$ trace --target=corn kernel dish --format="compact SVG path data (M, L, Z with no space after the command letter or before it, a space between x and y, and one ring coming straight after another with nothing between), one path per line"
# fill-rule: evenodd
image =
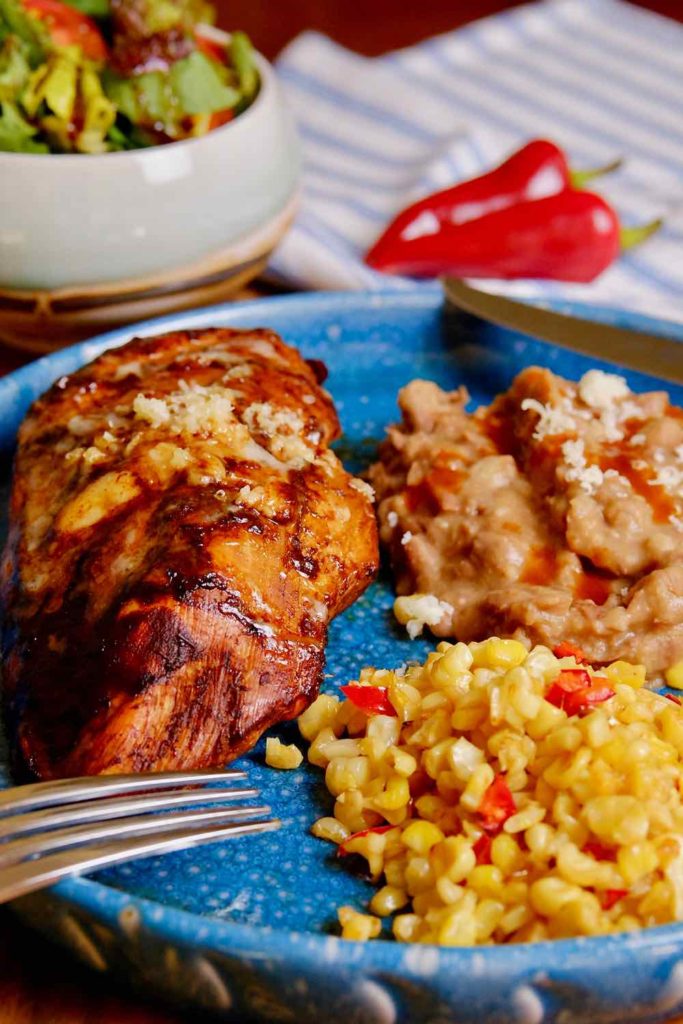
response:
M360 854L378 887L367 912L350 906L338 909L342 938L365 940L381 935L382 919L392 917L391 930L397 940L459 946L601 935L683 920L683 713L677 703L644 688L645 668L618 661L598 671L588 666L577 649L536 647L529 651L518 641L492 638L480 643L441 643L424 663L395 671L367 668L346 690L346 700L322 694L299 719L300 734L309 741L308 760L324 770L327 789L335 796L334 815L315 822L312 833L337 844L339 855Z

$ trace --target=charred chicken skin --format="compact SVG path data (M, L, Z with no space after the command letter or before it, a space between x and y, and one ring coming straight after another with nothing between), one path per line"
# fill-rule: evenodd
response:
M220 765L251 747L266 727L299 714L317 694L321 679L328 622L362 592L377 572L377 536L370 489L347 473L328 445L341 431L331 398L319 385L321 364L310 364L272 332L213 329L137 339L59 381L34 404L20 430L2 580L4 612L4 695L10 735L19 763L40 778Z

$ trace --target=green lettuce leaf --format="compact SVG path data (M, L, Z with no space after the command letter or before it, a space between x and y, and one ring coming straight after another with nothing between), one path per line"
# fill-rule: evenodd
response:
M198 50L176 62L171 68L169 74L172 87L182 114L191 115L209 113L233 107L240 101L240 93L223 82L217 64Z
M0 151L4 151L24 153L49 153L49 148L45 143L35 141L36 129L23 118L16 106L8 101L3 101L0 105Z
M103 77L103 85L107 96L122 115L134 124L160 125L165 126L170 125L175 119L176 105L167 74L161 71L144 73L127 79L108 72Z
M107 135L108 148L113 151L132 150L149 147L155 144L154 140L149 137L140 129L131 124L126 118L120 118L110 128Z
M32 72L25 54L25 46L17 36L8 36L0 49L0 100L15 100L26 85Z
M244 32L236 31L231 34L230 53L233 66L238 76L239 86L245 100L250 101L257 92L259 82L258 71L255 63L253 47L249 38Z
M18 0L0 0L0 43L4 43L9 36L16 36L24 43L26 56L31 67L36 67L44 60L48 38L45 30L36 20L28 15Z

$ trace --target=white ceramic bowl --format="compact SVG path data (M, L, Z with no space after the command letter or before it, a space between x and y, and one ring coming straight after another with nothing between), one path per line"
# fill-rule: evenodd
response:
M201 264L244 239L261 234L292 205L299 173L299 151L295 130L271 66L262 56L257 57L262 86L253 104L232 122L199 138L141 150L94 155L29 155L0 152L0 290L32 291L70 289L87 291L90 287L159 276Z

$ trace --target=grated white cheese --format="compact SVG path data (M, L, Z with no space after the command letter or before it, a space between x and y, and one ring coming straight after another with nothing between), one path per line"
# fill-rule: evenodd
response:
M634 446L641 446L645 444L647 439L645 434L641 433L637 433L631 436L629 441L629 445Z
M148 423L154 428L158 428L165 425L169 424L171 420L171 412L169 404L164 400L152 397L148 397L140 393L135 398L133 402L133 410L136 416Z
M114 380L121 380L128 376L136 376L140 378L143 376L143 363L139 360L135 360L120 364L116 368L114 375Z
M90 465L94 465L106 460L107 459L107 455L95 446L91 446L84 450L83 458L84 462Z
M578 393L582 401L591 408L599 410L606 410L613 406L616 401L624 398L631 393L625 378L617 375L606 373L598 369L594 369L585 373L578 383Z
M617 442L623 439L623 430L621 426L622 418L620 407L616 406L602 410L598 419L605 440L609 442Z
M646 417L639 405L627 399L632 393L623 377L595 369L587 372L578 383L577 389L580 399L597 414L597 421L602 428L604 439L609 442L616 442L623 439L623 424L630 419L642 420ZM643 443L645 439L643 435L636 435L640 439L633 444Z
M402 536L400 541L401 545L406 546L409 544L413 537L412 531L406 531Z
M664 488L673 494L683 496L683 469L673 465L659 467L654 478L653 483Z
M387 523L389 527L393 528L397 525L399 520L398 515L394 510L390 510L387 514Z
M532 436L534 440L541 440L545 437L575 431L576 427L574 419L565 412L555 406L542 404L538 399L527 398L522 401L521 406L522 411L532 411L537 413L539 417Z
M246 505L255 506L266 496L263 487L258 486L252 487L249 485L244 485L238 492L236 498L239 503Z
M251 429L258 430L267 436L283 433L301 433L304 428L304 423L300 416L293 410L284 408L276 408L269 402L252 403L245 410L243 416L245 422Z
M583 491L590 495L594 494L602 484L604 479L603 471L596 465L588 465L586 461L585 446L583 439L565 441L562 446L562 454L567 467L565 474L566 481L577 482Z
M226 382L232 380L245 378L251 375L253 371L252 367L248 363L243 363L232 367L232 368L222 375L222 380Z
M367 497L370 501L374 501L375 496L375 492L372 486L365 481L359 478L353 477L350 482L350 486L355 490Z
M208 435L221 434L234 431L236 424L232 401L234 393L219 385L202 386L197 384L188 385L186 381L180 381L180 389L163 398L148 397L141 393L136 396L133 403L133 411L137 417L147 422L154 428L168 428L173 434L201 434Z
M246 408L243 414L243 420L250 429L263 435L269 442L268 447L276 457L286 462L291 468L300 469L315 460L315 452L301 435L305 426L301 417L294 410L283 408L276 408L269 402L254 403Z
M452 614L454 609L448 602L442 601L432 594L415 593L410 595L397 598L394 604L394 612L400 622L405 625L410 638L414 639L422 633L425 625L432 627L438 625L444 616Z

